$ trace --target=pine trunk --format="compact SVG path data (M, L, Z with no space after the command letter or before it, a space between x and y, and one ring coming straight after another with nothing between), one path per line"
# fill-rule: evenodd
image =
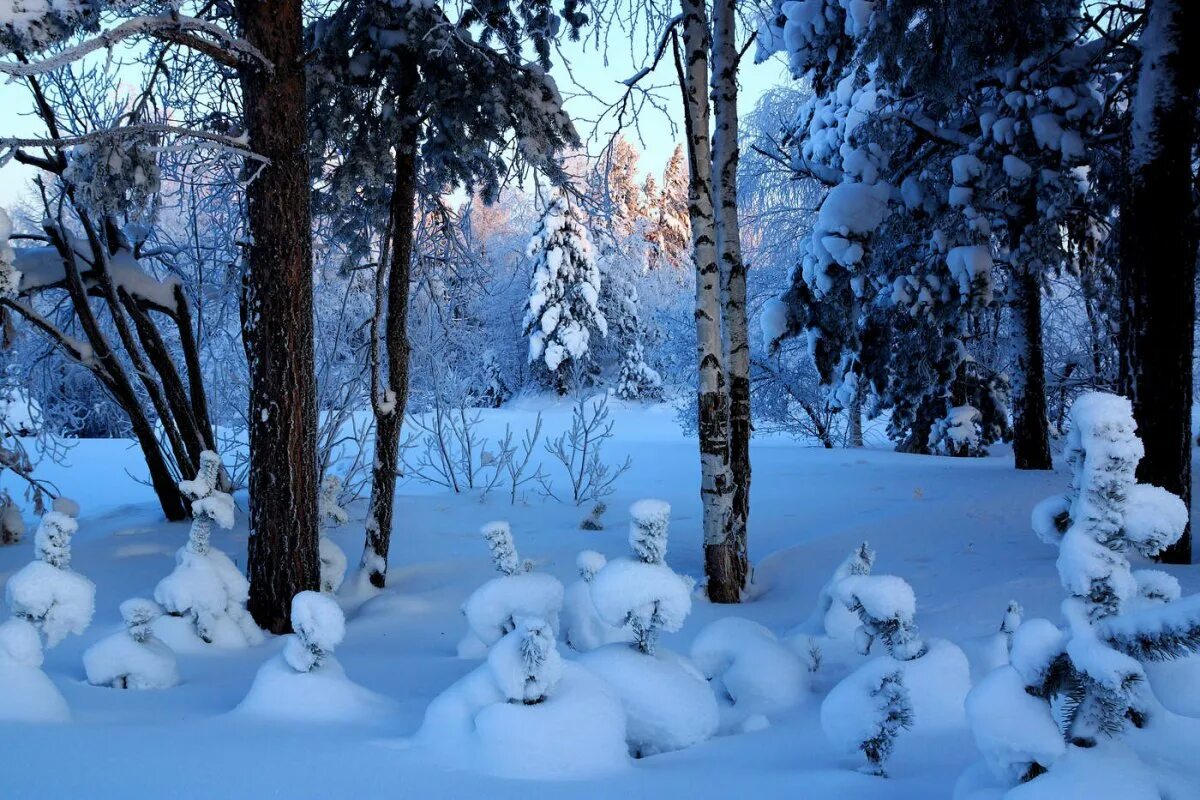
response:
M296 0L238 0L237 10L244 37L274 65L270 72L247 65L240 73L246 126L251 148L270 163L248 162L247 169L256 175L247 187L249 245L243 297L243 328L250 374L249 425L249 459L250 531L248 562L250 589L248 608L259 625L276 634L291 631L290 606L296 592L319 589L315 386L313 344L313 291L309 171L306 154L307 125L301 3Z
M1129 396L1146 454L1137 470L1139 480L1162 487L1180 496L1190 508L1192 367L1197 238L1193 210L1191 158L1197 102L1197 70L1182 49L1200 35L1200 7L1189 0L1149 0L1138 81L1131 114L1133 121L1126 194L1121 212L1120 269L1122 307L1120 345L1122 390ZM1191 536L1189 527L1177 544L1166 551L1161 559L1169 563L1191 563Z
M849 417L849 443L851 448L861 448L865 446L862 421L863 413L863 392L860 387L855 393L848 409Z
M738 602L749 573L748 544L748 524L751 480L750 441L752 427L750 399L750 354L746 305L746 267L742 256L737 197L738 138L736 18L737 12L734 0L716 0L713 7L713 37L712 104L714 120L714 133L712 149L716 207L715 236L722 280L722 316L729 399L729 462L733 489L730 539L734 550L733 561L735 584L716 593L722 602ZM715 595L710 583L710 598Z
M382 588L385 584L392 525L400 439L409 388L410 349L407 333L410 269L414 240L416 189L417 129L413 125L396 148L396 167L390 212L390 262L387 266L386 311L383 340L386 375L376 377L374 383L375 451L362 566L368 573L372 585Z
M1042 328L1041 284L1037 276L1028 265L1014 263L1015 295L1012 320L1018 372L1013 411L1013 444L1015 467L1021 470L1052 470L1046 403L1045 361ZM1015 259L1020 257L1024 235L1036 221L1037 209L1035 188L1030 184L1017 215L1009 220L1009 249Z
M709 597L716 602L738 602L742 576L737 543L731 535L732 480L729 465L729 408L723 361L720 272L717 261L714 207L712 201L712 168L707 89L710 40L705 3L694 0L682 0L684 52L681 60L677 49L675 55L682 91L689 166L689 215L691 227L693 260L696 272L696 313L698 368L698 433L701 467L701 491L706 573Z

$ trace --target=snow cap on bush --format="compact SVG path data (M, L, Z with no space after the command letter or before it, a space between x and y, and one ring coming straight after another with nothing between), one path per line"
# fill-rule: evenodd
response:
M591 581L591 596L598 615L607 623L614 626L629 626L635 634L638 648L649 654L653 654L660 631L674 632L680 629L691 609L691 583L662 564L619 559L609 562Z
M496 683L509 702L533 705L542 702L562 677L562 660L557 650L554 630L545 620L531 617L522 620L512 632L507 635L489 651L487 662Z
M671 509L669 504L661 500L646 499L635 502L630 508L631 519L630 534L630 545L636 557L645 563L656 564L664 564L668 541L668 530Z
M283 651L284 659L298 672L308 672L322 664L342 641L345 634L345 618L340 606L331 598L318 592L304 591L295 595L292 602L291 615L294 634L288 641Z
M582 579L587 582L590 582L598 572L606 566L607 562L607 558L602 554L593 550L584 550L579 553L576 558L576 566Z

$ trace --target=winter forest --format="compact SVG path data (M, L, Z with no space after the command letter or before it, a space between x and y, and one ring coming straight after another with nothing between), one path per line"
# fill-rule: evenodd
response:
M1200 800L1200 575L1192 535L1200 153L1200 4L1175 0L0 0L0 798L38 798L783 797L926 800Z

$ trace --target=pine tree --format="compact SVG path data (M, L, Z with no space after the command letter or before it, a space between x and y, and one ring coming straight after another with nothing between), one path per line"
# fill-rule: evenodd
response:
M593 367L591 358L592 336L605 337L608 331L608 323L600 309L601 278L588 232L578 212L563 194L556 194L548 203L529 245L528 254L533 261L533 276L523 324L523 334L529 338L529 361L544 369L543 376L561 395L568 390L570 372L577 369L586 375Z

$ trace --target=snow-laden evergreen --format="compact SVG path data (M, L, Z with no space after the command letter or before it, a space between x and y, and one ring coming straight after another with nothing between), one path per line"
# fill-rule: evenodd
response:
M344 581L347 567L347 558L344 552L328 535L328 529L346 524L349 519L348 513L338 502L342 487L341 478L336 475L327 475L322 482L318 505L318 512L321 522L321 532L319 542L319 555L321 567L321 592L336 593Z
M533 264L530 292L523 323L524 334L529 340L529 362L538 365L551 384L565 392L571 369L589 371L592 338L607 336L608 324L600 309L601 276L589 234L576 208L564 194L556 194L549 202L530 241L527 253Z
M541 619L557 631L559 615L563 605L564 591L562 584L552 576L531 571L531 565L520 561L508 522L499 521L485 524L480 531L490 550L494 566L501 575L486 582L472 593L462 605L462 612L466 618L468 631L458 645L457 652L461 658L479 658L485 656L489 648L513 630L526 617Z
M48 648L56 646L69 634L81 635L91 622L94 612L95 586L91 581L71 569L71 538L78 529L78 521L60 511L49 511L44 515L35 535L34 544L36 559L11 576L5 586L6 602L13 617L27 622L37 630Z
M579 652L585 652L607 644L632 641L634 633L623 625L612 625L599 616L591 595L591 584L594 577L607 565L607 558L602 554L589 549L578 553L576 564L581 579L570 584L565 591L561 620L563 637L566 645Z
M679 631L691 610L692 579L676 574L665 562L670 505L658 500L641 500L631 507L630 545L635 557L609 560L590 580L590 594L596 613L608 626L625 628L632 636L631 644L612 643L584 653L580 661L609 684L621 698L627 715L627 735L630 752L638 757L685 748L712 736L718 728L719 713L713 693L704 677L689 660L658 645L661 633Z
M1161 706L1147 680L1146 663L1177 658L1200 651L1200 595L1181 599L1177 580L1159 570L1133 570L1126 554L1132 551L1150 558L1178 539L1187 523L1187 510L1178 498L1156 487L1136 483L1135 472L1143 453L1128 399L1108 394L1091 392L1078 398L1072 408L1066 458L1072 472L1068 492L1037 505L1031 518L1038 537L1059 546L1058 573L1068 597L1063 603L1064 630L1045 619L1026 619L1013 633L1009 664L996 668L972 692L967 706L975 739L995 779L1005 787L1036 780L1063 762L1084 758L1084 752L1110 752L1116 743L1097 748L1128 729L1149 729L1170 713ZM1140 791L1157 791L1129 772Z
M245 608L250 584L226 553L210 545L210 536L213 523L226 530L234 525L234 504L231 495L217 488L221 465L220 458L213 451L205 451L201 456L200 471L195 479L180 481L180 490L191 499L192 519L188 542L177 551L175 571L157 583L153 598L166 610L166 615L155 622L155 632L174 648L193 648L195 640L222 648L238 648L255 645L262 641L263 635Z
M180 681L175 653L153 634L152 623L164 613L158 604L148 599L133 598L122 602L120 610L126 629L108 636L89 647L83 654L83 663L88 682L94 685L125 689L163 689L177 685Z

